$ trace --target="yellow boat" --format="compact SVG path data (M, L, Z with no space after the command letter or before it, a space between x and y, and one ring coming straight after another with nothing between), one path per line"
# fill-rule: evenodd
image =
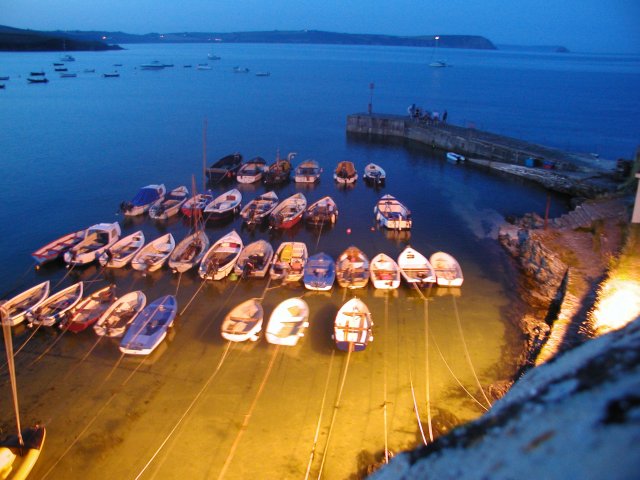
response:
M0 479L5 480L17 480L26 479L33 468L38 459L44 443L46 435L46 430L44 426L35 425L37 426L23 429L22 434L23 444L21 447L17 435L13 435L0 442Z

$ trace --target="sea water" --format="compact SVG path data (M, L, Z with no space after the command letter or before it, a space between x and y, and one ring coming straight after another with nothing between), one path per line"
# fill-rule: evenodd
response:
M176 293L181 311L167 340L148 359L121 358L115 340L100 340L90 330L77 335L40 329L16 357L22 424L44 422L48 428L47 443L35 473L57 479L81 473L88 478L133 478L144 469L144 477L302 478L306 475L347 479L387 448L395 452L422 443L421 425L429 442L429 417L434 429L475 418L485 410L488 385L511 377L521 340L511 324L518 296L512 263L494 239L504 217L532 211L556 217L568 209L567 199L522 181L446 162L444 152L407 144L384 144L345 136L346 115L373 108L373 112L403 114L409 104L448 114L448 120L565 149L599 154L603 162L634 155L638 134L640 62L634 57L470 51L447 51L448 68L428 68L429 55L424 49L387 47L211 44L207 45L127 45L124 51L75 53L76 61L64 64L77 78L58 78L51 65L60 57L53 53L0 53L0 76L11 76L0 96L0 158L1 290L4 299L48 278L56 290L82 279L90 291L107 281L116 283L120 294L140 288L151 299ZM299 225L287 232L243 228L239 219L205 228L212 242L235 228L246 243L263 237L275 247L285 240L305 241L311 253L323 251L335 257L354 244L370 257L382 251L395 258L407 244L428 255L440 249L455 255L464 270L465 282L461 289L425 291L426 300L405 285L390 295L368 288L353 292L336 287L329 293L306 293L302 285L286 287L260 279L202 283L193 271L177 277L165 269L145 277L128 269L105 271L94 265L69 271L60 262L35 270L29 253L63 234L101 222L119 221L125 235L141 228L149 240L169 231L180 241L190 227L180 216L160 224L145 217L126 219L117 211L121 201L131 199L141 186L156 183L202 189L202 165L234 151L272 161L295 151L294 165L314 157L324 169L319 185L289 184L275 189L281 199L300 191L312 202L327 194L334 198L340 211L336 226L316 229ZM300 295L310 304L310 328L296 348L274 347L266 343L226 344L219 335L222 318L234 306L250 297L262 297L266 320L280 300ZM365 351L348 355L335 350L331 337L333 320L339 307L355 294L373 311L374 340ZM415 224L410 232L388 232L375 225L373 207L388 192L410 207ZM331 173L340 160L353 160L361 176L365 164L375 162L388 171L385 188L367 188L360 178L353 188L337 187ZM13 428L10 391L4 366L1 419L5 432ZM260 184L239 186L245 203L268 189ZM46 70L49 84L28 85L30 71ZM33 332L23 325L14 329L14 342L19 347ZM140 65L155 60L174 65L159 71L140 70ZM118 70L120 78L104 78L102 74ZM233 73L234 66L248 67L249 73ZM196 66L207 61L213 69L199 71ZM207 60L208 52L222 56L220 61ZM217 186L216 193L236 185Z

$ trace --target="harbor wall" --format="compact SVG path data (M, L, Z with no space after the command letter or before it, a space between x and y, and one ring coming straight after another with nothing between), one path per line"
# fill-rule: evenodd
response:
M347 116L346 133L382 137L395 137L415 141L435 148L462 154L467 157L475 157L497 162L547 169L553 169L566 171L603 172L611 170L611 164L587 154L578 154L540 145L509 137L488 132L441 122L418 120L405 115L377 114L360 113Z

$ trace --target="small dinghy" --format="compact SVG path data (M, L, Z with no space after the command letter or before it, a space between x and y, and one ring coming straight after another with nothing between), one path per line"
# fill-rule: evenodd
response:
M149 355L163 340L167 336L167 331L173 324L178 309L176 297L172 295L167 295L157 299L145 307L135 318L131 324L127 329L120 343L119 349L123 354L140 355Z
M291 161L296 155L296 153L292 152L288 154L286 159L279 158L279 152L275 162L269 166L267 170L263 174L263 183L266 185L278 185L283 184L289 181L292 168Z
M243 248L243 242L239 235L234 231L232 231L215 242L209 249L204 256L200 264L198 273L202 279L211 280L219 280L227 276L232 270Z
M41 304L46 299L49 294L50 288L50 281L47 280L20 293L3 303L2 305L7 313L8 322L11 327L24 321L26 315Z
M338 214L338 209L334 200L329 196L325 196L309 206L304 213L304 219L307 224L316 225L332 225L336 222Z
M149 217L156 220L166 220L178 213L178 212L187 200L189 196L189 192L186 186L180 186L170 192L162 199L155 202L149 209Z
M322 170L319 165L317 161L310 159L304 161L296 167L295 171L294 180L297 183L305 183L310 184L315 183L319 181Z
M297 282L303 277L304 271L304 267L308 258L308 251L305 243L301 242L283 242L278 248L274 256L270 274L272 280L282 280L282 282Z
M274 228L285 229L289 229L299 222L302 218L307 205L306 197L301 193L297 193L282 201L270 214L269 219L270 226Z
M240 215L245 223L248 225L258 225L264 222L264 221L276 207L279 201L276 192L271 191L263 194L252 200L241 210Z
M237 152L223 157L206 169L205 173L209 183L214 184L220 183L232 180L235 177L238 170L241 166L243 158L241 154Z
M384 253L380 253L371 260L370 267L370 274L371 280L375 288L380 289L395 289L399 287L401 279L400 269L397 263L390 257Z
M274 250L270 243L264 240L257 240L244 247L234 267L235 274L244 278L263 278L269 269L274 255Z
M36 262L38 266L53 261L63 256L66 251L67 251L82 241L85 237L87 230L83 229L78 231L67 234L47 244L35 251L31 255Z
M386 228L394 230L404 230L411 229L412 225L411 211L393 196L388 194L381 197L374 208L375 219Z
M333 338L338 349L344 351L361 351L365 349L369 342L373 340L372 330L373 324L370 311L364 302L357 298L353 298L345 303L340 309L337 314L334 323L334 331Z
M174 273L181 273L189 270L200 263L210 245L210 241L206 233L202 230L198 230L183 239L176 247L169 258L168 265Z
M400 268L401 274L407 283L422 286L431 285L436 282L436 275L433 267L426 257L411 247L407 246L400 254L397 262Z
M197 216L201 215L205 207L212 202L215 197L213 193L209 190L206 192L197 194L188 199L181 207L181 211L186 217L190 218L193 216Z
M133 269L144 272L152 272L161 268L175 248L175 240L172 234L168 233L157 238L146 245L135 255L131 261L131 265Z
M225 318L221 327L221 334L224 339L235 342L240 342L248 340L254 341L258 340L260 331L262 330L264 312L261 303L256 299L250 299L234 307Z
M320 252L308 258L308 260L304 269L303 282L306 288L310 290L321 291L327 291L332 288L335 278L335 263L330 256L322 252Z
M11 480L23 480L27 478L35 466L45 442L46 436L46 427L37 424L33 427L21 428L19 438L17 434L10 435L0 440L0 478Z
M242 200L242 196L238 189L232 189L219 196L206 206L203 212L206 220L216 221L231 217L237 213L240 209L240 204Z
M127 265L138 252L143 248L145 240L143 232L139 230L119 240L112 246L99 255L98 260L101 266L112 268L121 268Z
M79 333L95 323L117 299L115 292L116 288L112 283L96 291L76 304L76 305L60 323L59 326L62 330L68 330L75 333Z
M94 261L106 250L116 243L120 239L121 231L118 221L113 223L102 223L94 225L88 229L84 239L64 254L64 260L70 266L85 265Z
M444 252L436 252L430 256L430 262L434 269L438 286L461 286L464 279L460 265L454 257Z
M26 318L30 325L52 326L61 321L67 313L81 300L83 293L83 282L80 281L56 293L51 295L28 313Z
M261 180L263 175L264 170L266 170L266 160L261 157L256 157L241 166L237 173L236 180L237 178L238 183L245 184L249 184L257 182Z
M308 320L309 316L309 308L306 302L300 298L291 298L282 302L275 308L270 317L265 333L267 342L278 345L295 346L304 333L309 324Z
M448 161L455 164L460 163L464 163L466 160L465 156L452 152L447 152L446 156L447 160Z
M354 246L350 246L339 256L336 262L336 275L338 283L341 287L353 289L362 288L366 286L369 280L370 273L369 268L369 261L367 257L361 250Z
M386 173L384 169L378 165L373 163L370 163L365 166L364 170L363 179L367 185L376 186L383 186L386 181Z
M128 325L131 324L140 311L146 306L146 297L144 293L140 291L133 291L117 299L102 315L92 327L98 336L121 337L124 333Z
M338 163L338 164L334 172L334 180L339 183L344 184L352 184L356 182L358 175L353 162L349 161L342 161Z
M140 215L148 211L151 206L152 205L159 200L163 199L166 193L166 189L163 184L157 185L153 184L144 187L135 195L131 201L127 202L122 202L120 206L121 209L126 216L135 216Z

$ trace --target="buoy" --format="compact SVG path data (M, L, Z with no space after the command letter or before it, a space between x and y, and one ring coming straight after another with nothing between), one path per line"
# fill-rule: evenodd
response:
M373 231L371 232L375 231L375 227L371 226L373 227L370 227L370 231Z
M346 232L347 234L351 234L351 229L349 228L347 228Z
M235 273L236 272L231 272L229 277L231 281L236 281L238 277L237 276Z

